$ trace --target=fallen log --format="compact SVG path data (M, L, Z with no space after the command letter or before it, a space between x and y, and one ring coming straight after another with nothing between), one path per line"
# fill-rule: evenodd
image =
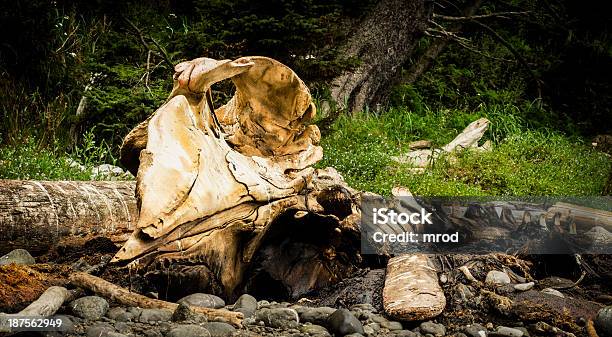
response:
M35 301L15 315L24 316L49 316L54 315L63 304L66 301L71 297L71 293L66 288L59 286L51 286Z
M119 244L123 243L135 227L138 216L135 195L135 182L129 181L36 181L0 180L0 255L17 248L27 249L32 255L40 255L47 251L50 247L67 239L81 238L85 240L97 236L104 236Z
M100 296L108 298L124 305L152 309L165 309L173 311L179 306L178 304L151 298L135 293L129 291L129 290L113 284L101 278L82 272L77 272L70 275L69 280L74 285L93 292ZM239 312L234 312L223 309L215 309L194 306L190 308L195 312L205 315L210 320L221 320L229 323L240 328L243 317L243 314Z
M388 262L385 282L383 290L383 305L386 313L390 316L396 319L409 321L430 319L440 314L444 309L446 305L446 298L443 291L438 282L437 272L427 254L406 254L391 258Z
M432 142L424 141L419 141L409 144L410 151L407 153L391 157L394 162L411 166L411 172L416 173L421 173L443 154L453 154L464 149L473 149L481 151L487 151L491 149L491 145L490 141L485 142L481 147L478 143L488 128L490 123L486 118L480 118L470 124L448 144L439 149L433 148L428 148Z

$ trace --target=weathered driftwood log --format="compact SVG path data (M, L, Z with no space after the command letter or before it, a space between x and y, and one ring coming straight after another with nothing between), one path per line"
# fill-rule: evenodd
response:
M469 124L456 138L440 149L428 148L424 148L426 141L412 142L410 147L414 150L400 156L392 157L393 160L401 164L407 164L411 166L414 173L421 173L439 157L444 154L451 154L456 151L464 149L474 149L483 151L491 149L491 144L488 140L483 146L478 146L478 143L488 128L490 123L486 118L481 118Z
M407 254L392 258L388 261L385 283L383 291L383 305L386 313L392 317L401 320L422 320L431 318L440 314L444 309L446 305L446 299L441 287L439 286L437 272L433 265L426 254Z
M134 228L138 217L134 192L135 182L75 181L34 181L0 180L0 255L16 248L23 248L36 255L44 252L51 246L65 239L73 240L77 238L87 239L96 236L105 236L118 243L124 242Z
M65 302L71 299L72 293L65 288L60 286L51 286L36 300L19 312L14 314L5 314L0 312L0 333L11 332L8 328L4 331L2 324L8 319L12 317L37 316L46 317L54 315Z
M120 287L93 275L81 272L77 272L70 275L69 280L75 286L83 288L127 306L131 306L143 308L176 310L178 304L151 298L132 292L127 289ZM240 327L243 318L243 314L239 312L234 312L223 309L215 309L194 306L190 308L195 312L206 316L211 320L222 320L234 325Z
M56 313L66 300L70 298L71 294L66 288L58 286L51 286L35 301L17 314L23 316L50 316Z
M176 65L174 88L168 100L149 118L127 135L122 146L122 162L133 172L137 170L137 196L140 216L133 234L114 258L113 262L128 263L149 270L151 276L163 274L158 280L170 279L173 274L194 277L187 285L197 284L230 297L241 287L257 287L258 280L269 279L279 282L290 295L295 296L337 280L349 272L359 261L357 238L358 209L354 200L355 193L346 186L335 170L314 170L311 166L322 158L322 149L318 144L320 135L317 127L309 124L315 114L315 108L308 89L293 71L275 60L263 57L244 57L232 61L201 58ZM236 93L228 103L215 111L210 96L210 85L228 78L236 85ZM268 276L257 277L264 271Z

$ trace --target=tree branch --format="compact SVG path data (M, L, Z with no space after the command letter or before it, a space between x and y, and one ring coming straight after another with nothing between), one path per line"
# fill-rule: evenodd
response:
M528 72L532 78L536 83L538 94L538 98L542 98L542 82L520 53L507 41L492 28L476 20L471 20L476 24L482 27L497 39L503 45L512 53L517 60Z
M141 29L139 28L131 21L126 17L122 15L121 18L135 31L138 36L141 43L148 51L154 51L152 47L146 41L145 37ZM163 58L165 62L169 65L171 69L174 69L174 65L171 60L165 49L153 38L149 35L148 37L151 41L157 50L156 54Z
M502 12L487 14L480 15L464 16L450 16L433 13L433 18L435 18L447 21L453 21L457 22L466 21L470 21L480 19L497 18L501 18L510 19L506 16L513 15L525 15L531 12L527 11L520 12L516 11L511 11L509 12Z

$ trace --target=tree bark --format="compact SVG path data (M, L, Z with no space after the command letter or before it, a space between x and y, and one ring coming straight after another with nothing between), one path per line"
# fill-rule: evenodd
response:
M16 248L26 249L34 255L40 255L47 251L50 247L67 239L87 239L96 236L106 236L118 244L126 241L133 230L138 217L135 195L135 182L71 181L36 181L0 180L0 255Z
M381 0L355 29L355 33L351 35L341 52L340 58L357 57L361 63L355 68L346 71L331 81L331 97L337 104L338 108L350 111L358 111L377 103L380 95L388 91L390 80L397 75L401 67L411 55L417 40L426 26L426 14L424 1Z

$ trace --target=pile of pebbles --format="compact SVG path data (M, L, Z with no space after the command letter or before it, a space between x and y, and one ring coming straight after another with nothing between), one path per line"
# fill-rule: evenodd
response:
M195 293L180 299L179 306L174 312L163 309L146 309L112 305L104 298L96 296L85 296L68 303L59 314L69 326L68 331L47 333L48 336L125 337L130 336L163 337L201 337L260 336L327 337L336 336L359 337L383 336L394 337L441 337L445 336L468 337L520 337L541 334L533 334L534 329L544 335L569 337L574 336L543 322L533 325L529 329L520 322L512 326L498 325L491 323L476 323L450 328L434 320L422 322L401 322L390 320L368 303L354 305L349 308L311 307L294 303L259 300L248 294L243 294L233 305L226 305L223 299L211 294ZM190 306L197 306L213 308L223 308L244 313L243 327L238 329L225 322L210 322L202 315L192 311ZM612 321L612 306L601 310L596 322L600 332L610 328Z
M323 293L325 298L336 298L334 304L305 300L294 303L259 300L248 294L243 294L232 304L227 305L222 298L211 294L195 293L179 299L177 309L173 311L162 309L146 309L119 305L111 300L97 296L81 296L65 304L56 315L63 318L66 327L65 331L46 332L39 335L51 336L123 337L128 336L162 337L231 336L311 336L321 337L330 336L370 337L374 336L419 337L484 337L575 336L542 317L528 322L520 320L520 305L509 306L508 301L521 304L524 299L563 304L562 311L566 305L580 303L592 303L579 298L574 298L572 293L545 286L544 281L513 283L507 272L494 270L480 276L484 283L472 277L462 277L460 273L441 273L440 278L447 300L446 310L435 319L419 322L402 322L391 319L382 312L379 297L366 292L375 292L385 272L381 270L372 270L363 277L345 280L339 285L341 294L352 293L358 300L349 305L344 305L346 298ZM191 310L194 306L229 310L243 313L244 317L241 329L221 321L208 321L206 317ZM594 324L600 336L612 336L612 305L604 306L599 305L600 309L594 317ZM13 264L29 265L35 263L35 259L25 250L17 250L0 257L0 265ZM525 302L527 315L537 311L532 302ZM584 326L590 324L580 317L569 317L579 325ZM150 297L156 298L158 294L148 293ZM34 335L29 332L21 336Z

